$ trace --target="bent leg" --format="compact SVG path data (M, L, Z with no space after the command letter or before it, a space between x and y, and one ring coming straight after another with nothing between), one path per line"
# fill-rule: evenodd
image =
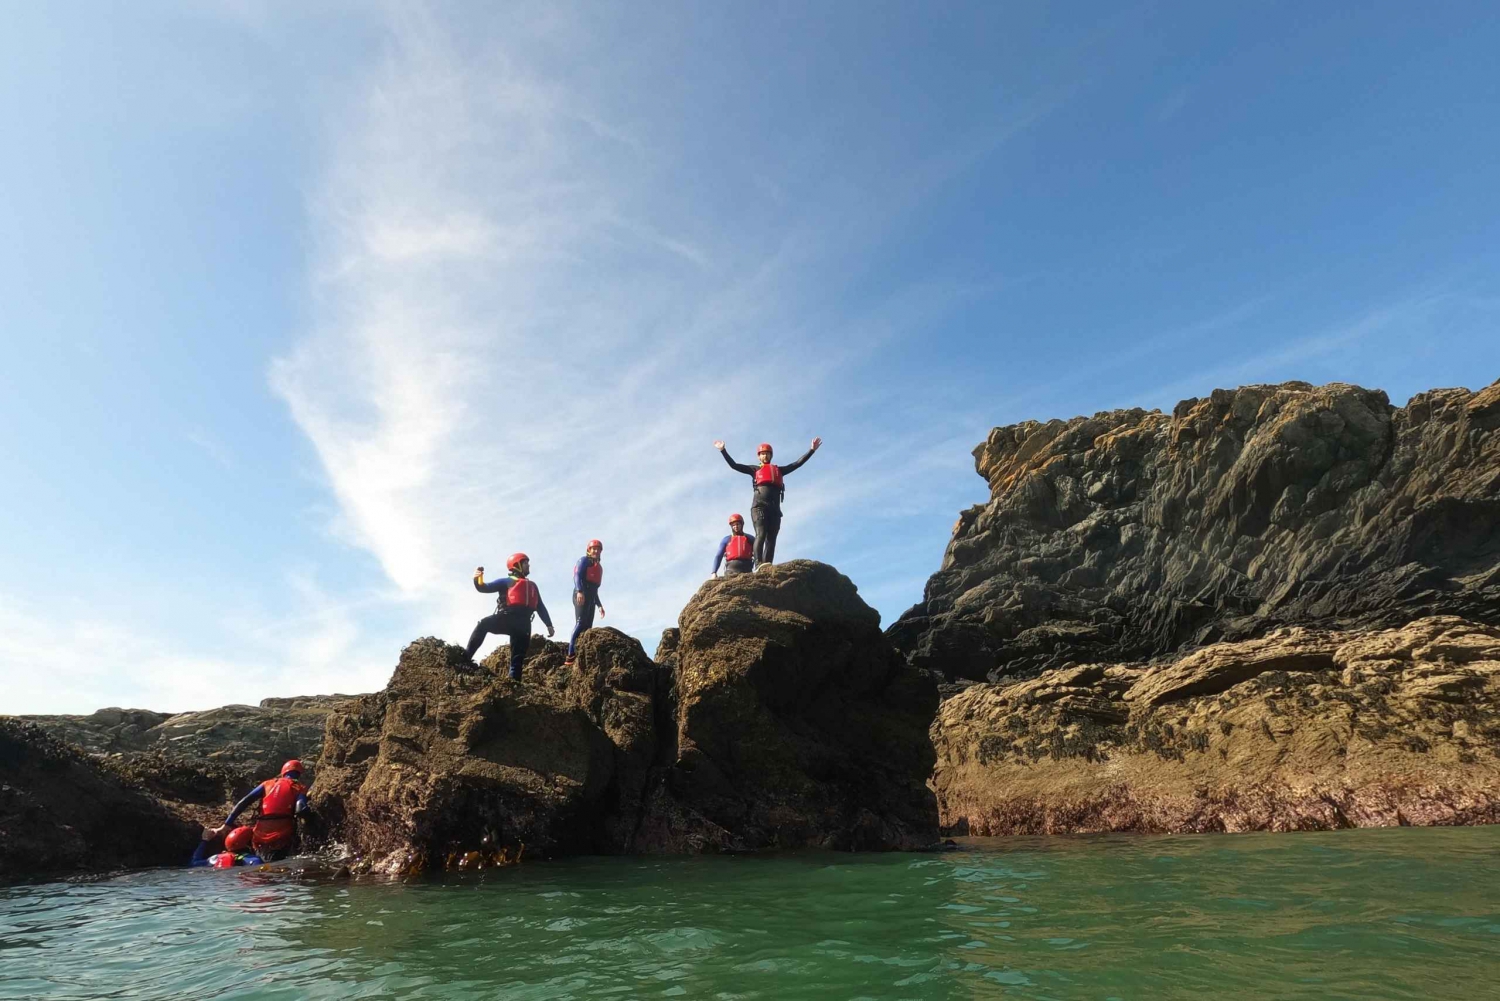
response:
M479 620L466 646L466 655L472 659L488 634L495 633L502 631L499 615L492 615Z

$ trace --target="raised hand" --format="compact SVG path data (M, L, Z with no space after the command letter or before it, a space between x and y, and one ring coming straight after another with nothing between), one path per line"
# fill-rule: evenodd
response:
M811 443L811 447L814 452L819 449L822 443L821 437L815 437Z
M484 566L478 566L473 574L477 577L481 577L484 572Z
M721 452L725 450L725 442L721 440L716 440L713 444L715 448Z

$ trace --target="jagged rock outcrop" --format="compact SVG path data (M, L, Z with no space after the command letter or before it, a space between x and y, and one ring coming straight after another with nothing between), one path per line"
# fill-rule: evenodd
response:
M1255 640L1210 645L1180 658L1153 664L1090 664L1049 671L1023 682L974 685L944 702L932 730L938 758L933 780L946 830L981 835L1123 831L1170 832L1321 829L1342 827L1490 823L1500 821L1500 628L1440 615L1392 629L1333 631L1292 627Z
M938 700L932 679L908 666L879 632L879 620L846 577L821 564L797 560L761 573L706 583L683 612L679 629L668 631L654 663L634 640L612 629L590 629L581 639L576 667L562 666L562 647L534 637L521 684L500 676L509 648L500 647L477 673L469 672L461 649L432 638L406 648L388 687L331 715L312 797L315 807L367 864L388 871L501 863L528 854L719 851L812 845L856 849L916 848L936 840L936 805L926 785L934 757L927 730Z
M144 792L127 786L86 755L35 725L15 718L0 717L0 883L47 874L183 863L192 850L200 831L195 825L172 814Z
M595 629L581 638L577 668L562 669L562 647L534 636L522 683L503 676L509 647L501 647L475 672L460 648L429 637L406 647L387 688L329 716L323 754L310 795L314 806L367 863L392 872L508 860L523 850L539 856L628 850L634 819L629 806L638 805L657 740L651 704L659 673L636 641L612 629Z
M675 729L671 766L642 825L641 847L664 851L816 846L852 850L912 849L933 843L937 836L935 804L925 784L934 760L927 728L937 705L936 688L928 677L908 667L879 631L879 614L860 599L854 585L831 566L797 559L755 573L706 582L683 611L677 633L666 637L658 659L671 658L675 666Z
M171 714L138 709L105 708L88 715L19 716L102 761L105 767L131 784L152 793L177 812L206 823L257 782L278 772L283 761L294 756L314 766L321 751L327 714L353 701L350 695L266 698L258 706L230 705L202 711Z
M1291 383L1223 390L1178 404L1172 415L1135 409L996 428L975 452L977 472L991 485L991 501L962 512L939 572L928 581L923 601L901 617L888 633L914 664L953 679L998 679L1081 663L1150 660L1196 645L1253 638L1285 624L1339 629L1396 627L1422 616L1449 614L1500 624L1500 382L1478 393L1453 388L1418 394L1403 408L1392 407L1384 393L1342 384Z

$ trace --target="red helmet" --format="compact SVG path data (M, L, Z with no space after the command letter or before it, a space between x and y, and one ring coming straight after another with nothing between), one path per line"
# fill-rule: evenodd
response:
M728 523L732 525L736 523L744 524L744 519L742 515L738 513L734 513L729 516Z
M225 848L228 853L246 853L250 851L253 841L253 826L246 825L234 828L225 838Z
M304 770L302 764L299 759L291 759L283 764L280 774L284 777L293 772L300 773Z
M524 552L517 552L510 556L506 564L508 570L514 570L521 562L530 560Z
M775 454L773 452L772 446L768 443L763 442L758 446L757 453L764 452Z
M597 539L593 539L588 542L587 549L597 548L602 551L603 546L601 541Z
M215 855L210 858L210 865L214 868L228 868L233 867L236 863L235 854L231 852L227 851Z

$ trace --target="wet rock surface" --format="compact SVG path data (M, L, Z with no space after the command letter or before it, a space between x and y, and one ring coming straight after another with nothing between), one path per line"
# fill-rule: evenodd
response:
M149 795L128 786L80 750L56 738L40 727L12 717L0 717L0 882L49 875L153 865L184 864L199 836L199 827L171 813Z
M1492 823L1500 820L1500 628L1456 617L1426 617L1399 628L1345 631L1287 628L1256 640L1211 645L1185 656L1152 664L1091 664L1044 672L1031 680L970 686L944 702L931 730L938 757L934 780L945 831L982 835L1124 831L1165 832L1325 829L1339 827Z
M923 600L895 622L888 634L913 663L951 682L1023 676L1079 663L1149 660L1206 644L1255 638L1279 627L1393 628L1427 615L1451 614L1490 624L1500 623L1500 382L1476 393L1461 389L1432 390L1394 408L1383 393L1342 384L1287 383L1220 391L1180 403L1171 415L1137 409L996 428L975 451L976 469L992 488L989 502L962 512L939 572L928 581Z
M390 872L500 864L522 854L739 851L810 845L868 849L917 848L936 839L936 804L925 785L934 758L927 730L938 700L930 678L908 667L879 631L878 615L859 599L853 584L829 566L798 560L755 575L706 583L684 610L678 630L668 630L654 662L634 639L604 627L583 634L575 667L562 666L563 647L535 636L520 684L502 676L509 649L501 646L474 672L458 647L429 638L408 645L387 688L330 715L313 803L368 867Z

